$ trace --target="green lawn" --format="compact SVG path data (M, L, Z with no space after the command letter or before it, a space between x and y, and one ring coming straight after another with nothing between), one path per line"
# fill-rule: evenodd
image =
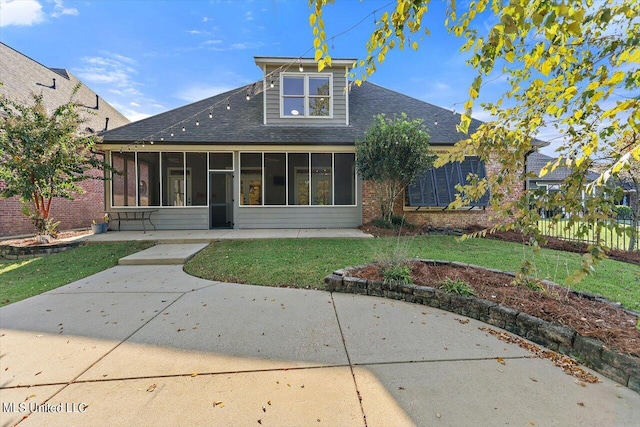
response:
M96 273L116 265L119 258L123 257L150 247L154 243L146 242L129 242L125 243L100 243L86 245L60 253L15 261L0 260L0 307L56 288Z
M212 244L187 263L184 271L206 279L262 285L306 287L323 289L323 277L336 269L387 259L395 255L405 258L423 258L460 261L510 271L516 271L524 258L533 262L537 270L535 274L538 278L544 278L563 284L568 276L580 266L582 257L578 254L543 249L534 255L533 250L525 245L488 239L473 239L460 242L450 236L420 236L404 238L349 239L287 239L222 241ZM631 309L640 310L640 266L610 260L606 260L596 266L596 272L573 287L602 295Z
M538 226L543 234L548 236L557 237L569 240L583 241L588 243L600 240L602 244L612 249L627 250L630 242L632 227L621 221L619 223L623 229L617 232L613 230L603 229L600 234L598 240L594 231L591 228L588 233L581 237L577 237L577 231L580 227L582 223L575 223L570 227L568 226L569 220L565 219L559 220L557 224L553 224L552 220L547 219L538 221ZM640 233L640 229L637 229L636 234Z

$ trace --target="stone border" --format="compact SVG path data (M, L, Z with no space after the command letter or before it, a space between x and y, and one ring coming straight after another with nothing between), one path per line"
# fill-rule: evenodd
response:
M76 241L42 245L26 246L0 245L0 258L11 260L15 260L29 258L33 258L42 255L46 255L65 251L69 249L77 247L84 243L84 240L76 240Z
M382 297L430 306L473 318L513 333L552 350L568 355L605 376L635 391L640 393L640 358L616 352L606 347L604 343L596 339L582 336L571 328L543 320L512 308L499 305L493 302L473 297L462 296L445 292L437 288L407 284L394 285L376 281L371 281L349 276L349 272L366 266L358 266L338 270L325 277L326 290L332 292L340 292ZM438 265L447 265L476 268L509 275L513 277L513 273L457 262L423 259L418 261ZM619 305L595 295L577 291L571 291L576 295L613 305L637 317L638 313L623 308ZM544 280L544 284L559 285Z

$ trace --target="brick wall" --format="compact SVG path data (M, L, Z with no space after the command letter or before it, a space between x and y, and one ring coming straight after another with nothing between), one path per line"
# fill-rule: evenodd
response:
M104 212L104 181L97 179L84 180L80 185L85 190L84 194L76 195L74 200L55 198L52 202L51 215L55 221L62 221L57 229L62 230L81 228L89 228L93 219L99 220L103 218ZM21 213L20 202L18 196L6 199L0 199L0 236L11 236L27 234L33 234L35 230L31 221ZM91 172L92 176L102 176L102 172L95 170ZM0 187L4 185L1 181Z
M394 213L401 216L405 216L410 223L421 226L426 225L436 228L464 228L477 225L487 227L495 225L504 220L489 207L482 210L448 210L436 209L418 211L404 208L404 195L400 195L396 201L394 208ZM363 223L367 223L381 216L375 190L375 184L369 181L364 181L362 189L363 199L362 203L363 209ZM505 199L514 200L521 196L524 189L524 182L519 182L510 187L512 192ZM496 174L501 166L495 161L486 163L485 169L487 174Z

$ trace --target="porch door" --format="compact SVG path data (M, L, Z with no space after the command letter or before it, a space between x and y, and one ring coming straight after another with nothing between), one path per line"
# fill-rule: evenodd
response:
M210 183L209 188L209 224L211 229L216 228L233 228L233 172L218 172L211 171L209 174Z

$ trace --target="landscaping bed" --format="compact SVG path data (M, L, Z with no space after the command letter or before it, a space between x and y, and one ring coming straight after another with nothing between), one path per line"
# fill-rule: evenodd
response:
M640 393L640 332L637 328L638 314L598 296L571 290L547 281L541 281L531 287L513 284L514 274L455 262L425 260L409 261L413 284L395 284L384 283L382 264L376 264L339 270L325 279L327 290L380 296L428 305L468 316L507 330L556 351L577 357L584 364ZM442 283L447 279L467 283L473 291L474 296L462 296L441 290Z
M78 231L67 231L59 233L55 238L51 238L44 243L33 236L20 238L16 238L0 241L0 258L15 260L60 252L77 247L83 242L82 238L92 234L90 231L84 230Z

